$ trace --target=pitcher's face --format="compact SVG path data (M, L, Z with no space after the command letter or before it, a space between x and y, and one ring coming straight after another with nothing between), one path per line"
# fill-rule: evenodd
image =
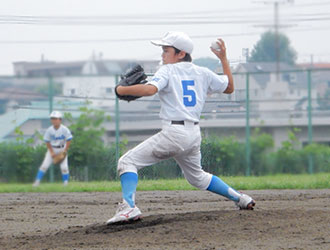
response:
M162 46L163 51L162 56L162 60L164 65L167 64L173 64L179 62L182 58L181 52L176 54L174 48L169 46Z

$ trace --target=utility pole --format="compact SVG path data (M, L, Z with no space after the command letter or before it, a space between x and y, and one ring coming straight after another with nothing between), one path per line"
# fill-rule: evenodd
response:
M249 59L249 48L243 48L242 51L242 55L245 59L245 63L248 63Z
M51 114L53 110L53 100L54 92L53 79L51 75L52 74L48 74L48 79L49 101L49 114ZM54 166L51 166L49 170L49 174L50 182L53 183L54 181Z
M274 21L275 39L275 46L276 64L276 77L277 81L279 81L280 63L280 58L279 41L279 19L278 6L279 4L276 0L274 3Z
M312 53L310 56L310 67L313 68L314 64L314 56Z
M274 12L274 21L273 25L262 25L260 26L267 27L271 27L274 29L275 39L274 44L275 52L274 50L276 62L276 75L277 81L279 80L280 66L280 51L279 30L280 26L279 21L279 4L292 3L294 3L294 0L281 0L283 1L277 0L273 1L255 1L256 3L273 4ZM282 24L281 27L284 27Z

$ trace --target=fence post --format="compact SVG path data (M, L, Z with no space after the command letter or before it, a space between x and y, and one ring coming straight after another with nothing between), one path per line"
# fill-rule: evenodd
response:
M311 70L310 68L307 72L308 82L308 144L312 144L313 138L312 117L312 89L311 82L312 84L311 74ZM313 157L310 153L308 156L308 172L311 174L313 174L314 170L313 161Z
M48 78L48 82L49 98L49 115L53 110L53 97L54 93L53 88L53 80L51 75L49 75ZM54 167L55 166L51 165L49 170L49 174L50 182L53 183L54 181Z
M87 182L89 181L88 174L88 166L85 166L84 169L84 181Z
M250 145L250 120L249 122L250 116L250 106L249 87L249 74L247 71L246 76L246 136L245 134L246 140L246 176L250 176L251 172L250 159L251 150Z
M120 154L120 144L119 146L120 140L119 128L120 124L119 107L119 101L117 96L116 95L115 104L115 122L116 122L115 126L116 132L115 130L116 142L116 164L117 166ZM115 84L117 85L119 80L118 75L116 75L115 78Z

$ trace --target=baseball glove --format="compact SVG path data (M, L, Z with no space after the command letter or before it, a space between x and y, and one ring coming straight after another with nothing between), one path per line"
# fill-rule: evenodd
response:
M59 164L64 160L67 155L68 154L64 151L62 152L61 152L55 155L55 157L53 159L53 164Z
M144 72L144 70L140 65L136 65L135 67L122 76L120 81L116 87L115 88L115 92L118 98L122 100L129 101L127 102L135 100L141 97L142 96L123 95L119 95L117 92L117 87L120 86L130 86L138 84L143 84L147 82L146 80L147 76Z

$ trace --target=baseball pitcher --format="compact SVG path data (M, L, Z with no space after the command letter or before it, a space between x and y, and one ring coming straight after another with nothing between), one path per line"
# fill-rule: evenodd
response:
M116 94L121 99L130 101L143 96L150 96L158 93L161 104L160 117L162 121L162 130L123 155L119 160L117 167L121 182L123 199L113 217L107 221L107 224L138 219L141 215L141 210L135 205L135 196L138 179L138 171L143 168L154 164L165 159L173 157L180 167L187 181L193 186L203 190L207 190L226 197L235 202L239 208L252 210L256 202L249 196L239 192L229 186L216 176L202 170L200 149L201 139L199 120L207 95L216 92L231 94L234 90L233 79L227 59L225 43L222 39L217 39L218 50L211 46L211 50L221 61L224 74L220 76L206 68L193 65L191 55L193 48L193 41L183 32L168 32L160 41L151 41L152 44L163 47L162 57L163 65L155 74L151 81L145 82L146 77L141 67L136 67L130 72L125 75L116 87Z
M54 111L50 114L50 118L52 125L46 131L44 136L44 140L48 149L44 159L41 165L37 174L36 179L33 185L34 187L39 186L41 180L48 169L52 163L56 165L56 164L60 164L62 175L63 184L67 186L69 178L68 159L67 154L72 138L73 138L70 131L66 126L62 125L62 115L59 111Z

